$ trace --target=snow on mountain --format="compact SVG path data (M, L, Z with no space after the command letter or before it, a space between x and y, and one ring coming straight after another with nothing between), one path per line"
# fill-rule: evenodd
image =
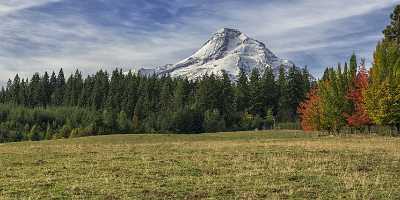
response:
M234 79L239 73L241 68L248 73L257 68L261 70L269 66L277 70L280 66L284 66L286 68L293 66L292 62L288 60L280 59L273 53L262 43L249 37L238 30L233 29L223 28L215 33L198 51L191 56L173 65L168 65L154 69L140 69L138 73L145 75L153 74L162 75L170 75L173 77L186 77L190 79L194 79L202 76L206 74L221 74L222 70L226 71L230 77Z

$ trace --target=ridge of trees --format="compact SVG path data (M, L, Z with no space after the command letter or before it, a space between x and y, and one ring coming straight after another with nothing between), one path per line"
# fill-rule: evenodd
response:
M236 81L232 82L224 71L221 76L207 75L199 79L191 80L180 78L149 76L141 76L131 72L123 73L121 69L116 69L110 74L106 71L101 70L84 78L81 72L77 71L66 79L62 69L57 73L36 73L29 79L21 79L17 74L13 80L9 80L6 87L0 91L0 142L5 142L27 140L36 140L120 133L191 133L244 130L271 128L276 121L297 121L297 106L305 97L306 93L312 85L311 77L306 68L301 69L294 66L287 70L282 67L277 78L272 68L267 68L261 73L257 68L248 75L242 71Z

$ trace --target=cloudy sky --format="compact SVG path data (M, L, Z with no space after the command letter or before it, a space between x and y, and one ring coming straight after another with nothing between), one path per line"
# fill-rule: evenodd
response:
M370 63L373 50L377 41L382 37L381 32L389 20L389 15L393 8L400 0L337 0L331 1L311 0L162 0L0 0L0 81L4 81L18 73L24 77L39 72L57 70L62 66L68 74L77 68L86 73L91 73L101 69L112 69L116 67L127 69L139 66L155 66L176 62L190 55L206 41L212 33L223 27L237 28L250 36L263 42L280 57L292 60L298 65L307 65L316 76L320 75L324 67L335 64L340 61L344 62L353 51L366 58Z

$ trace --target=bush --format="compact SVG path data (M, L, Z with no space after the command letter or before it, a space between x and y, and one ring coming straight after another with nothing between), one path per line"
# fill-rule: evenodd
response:
M32 141L39 141L43 139L43 136L40 131L37 125L34 125L31 129L29 135L29 139Z
M253 115L250 114L246 112L246 113L243 114L239 124L240 124L241 129L244 130L249 130L253 129L253 119L254 119Z
M124 133L128 132L131 128L132 126L131 122L128 118L126 113L123 111L122 111L118 114L117 119L117 121L118 131Z
M199 133L203 132L203 117L200 112L197 111L193 109L183 109L179 111L178 111L174 114L173 125L174 132L179 133Z
M264 127L264 122L265 122L263 118L258 115L256 115L253 120L252 123L252 129L262 130Z
M75 128L71 131L70 138L74 138L81 137L91 136L95 135L95 132L94 132L92 127L90 125L89 127L83 128Z
M57 139L63 138L67 138L70 137L72 129L69 125L65 125L53 136Z
M226 129L224 120L220 115L218 110L209 111L211 110L209 110L205 112L205 114L203 124L204 131L207 132L218 132L223 131Z
M271 109L269 109L267 113L267 115L265 121L265 128L268 129L273 129L274 127L274 120L275 122L274 118L273 113Z

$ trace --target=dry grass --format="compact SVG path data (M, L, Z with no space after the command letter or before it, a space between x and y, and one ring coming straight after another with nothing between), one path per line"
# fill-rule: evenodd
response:
M305 134L301 132L275 131L273 132L251 132L193 135L117 135L53 141L6 144L0 145L0 199L215 199L363 199L400 199L400 138L361 136L321 137L314 134Z

